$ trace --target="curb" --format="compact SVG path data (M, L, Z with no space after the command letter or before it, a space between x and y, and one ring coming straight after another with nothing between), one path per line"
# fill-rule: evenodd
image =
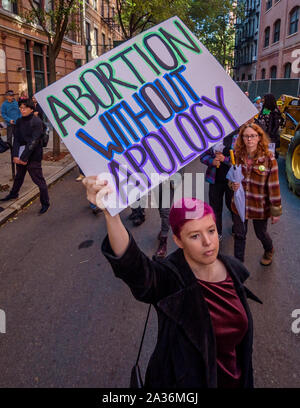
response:
M38 187L33 187L30 191L20 198L16 200L13 204L0 213L0 225L4 224L7 220L15 215L19 211L27 205L32 200L39 195L39 191ZM68 164L62 169L53 174L46 179L46 183L48 187L50 186L59 179L71 171L77 165L75 161Z

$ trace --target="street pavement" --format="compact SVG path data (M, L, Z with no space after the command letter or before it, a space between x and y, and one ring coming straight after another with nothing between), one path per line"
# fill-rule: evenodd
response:
M101 253L100 246L106 233L103 215L94 215L88 207L82 184L74 182L78 174L74 169L50 188L51 207L47 213L41 216L37 215L40 205L38 199L18 213L14 218L0 227L1 260L0 273L0 309L5 310L7 322L5 335L0 333L0 387L128 387L131 368L135 362L148 306L134 300L130 291L121 280L115 278L109 265ZM279 223L269 228L277 250L271 267L264 267L259 264L262 248L256 238L251 223L249 229L245 263L251 274L246 284L263 302L263 306L249 300L254 320L254 374L256 387L300 387L300 334L292 333L292 311L300 308L300 284L299 217L300 199L288 191L283 169L284 161L279 160L284 213ZM147 255L152 256L156 249L160 223L158 209L146 209L146 222L135 229L126 218L131 211L127 209L121 214L126 226L131 229L138 243ZM141 361L143 373L154 346L157 330L156 316L153 309L147 331ZM220 250L226 254L233 254L233 239L230 234L231 223L228 211L224 208L224 237ZM196 160L186 168L186 172L202 172L206 169ZM170 235L168 250L172 251L175 247ZM207 185L205 195L207 199Z

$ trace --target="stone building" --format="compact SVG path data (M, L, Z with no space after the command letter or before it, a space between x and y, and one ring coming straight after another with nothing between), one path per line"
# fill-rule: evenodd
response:
M257 74L256 79L281 78L299 78L299 70L293 69L293 63L297 57L300 57L300 4L299 0L263 0L262 3L260 25L260 34L258 52Z
M3 100L6 90L11 89L18 95L23 91L31 95L48 85L49 79L47 37L40 26L26 23L21 16L26 9L31 9L28 0L0 0L0 104ZM114 22L115 8L115 0L86 0L82 12L72 17L79 29L66 34L60 52L56 61L56 75L58 79L74 70L79 62L72 57L72 46L82 44L86 45L86 56L88 60L100 55L112 48L114 40L122 40L118 25ZM48 7L52 4L52 0L32 0L37 7ZM86 62L85 58L82 63Z

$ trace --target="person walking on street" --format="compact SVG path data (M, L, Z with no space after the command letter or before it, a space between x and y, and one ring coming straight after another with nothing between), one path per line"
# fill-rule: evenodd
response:
M229 187L226 176L231 165L230 156L230 149L234 150L234 145L238 135L236 132L229 135L223 139L223 152L214 152L213 146L200 156L200 161L204 164L208 166L205 177L205 181L209 183L209 204L213 209L216 216L216 223L220 241L222 238L222 216L224 195L226 206L232 215L231 204L233 192Z
M273 94L266 94L264 97L264 102L261 110L255 122L266 132L269 137L271 142L275 145L275 156L277 159L278 155L276 150L280 145L280 141L279 128L283 121L281 114L277 106L276 100Z
M182 179L184 170L180 169L172 180L168 180L160 183L155 192L156 198L158 204L158 208L160 219L160 231L157 237L158 241L159 241L155 256L159 258L164 258L167 253L167 246L168 236L170 228L169 219L170 209L172 205L174 197L175 185L176 176ZM138 226L142 224L145 220L145 210L142 204L135 208L131 207L132 212L128 218L132 220L134 226ZM143 202L143 197L140 201Z
M18 102L19 107L20 107L22 103L27 101L29 98L29 97L26 91L23 90L20 95Z
M246 296L260 302L243 284L250 274L247 270L237 259L219 254L219 240L212 208L201 200L194 198L182 198L170 209L170 223L178 249L165 259L159 260L150 260L138 246L130 232L126 230L119 216L112 217L103 206L102 198L110 192L111 188L105 180L97 180L93 176L82 180L87 189L87 198L102 208L105 216L108 234L102 245L102 252L109 261L116 276L127 284L136 299L144 303L153 304L158 316L158 330L157 343L146 370L145 388L253 388L252 354L253 334L253 322Z
M257 96L254 100L254 106L256 107L259 112L261 112L262 107L263 105L261 101L261 97L259 96Z
M277 223L282 213L281 200L277 162L272 153L268 150L269 142L268 138L263 129L256 124L246 124L241 127L235 146L236 165L241 165L244 178L241 183L245 193L245 222L243 223L238 213L233 199L232 204L234 228L234 256L244 263L244 258L248 220L252 219L255 233L257 237L261 242L264 249L264 253L260 261L262 265L267 266L271 264L274 251L273 243L271 238L267 231L268 221L270 217L272 224ZM229 181L229 186L235 191L239 190L240 184Z
M43 133L43 124L39 117L34 116L34 105L32 101L29 100L24 102L20 106L22 117L18 119L16 123L15 136L13 147L13 159L17 169L13 186L10 192L5 198L0 201L6 201L17 198L25 177L27 170L32 180L39 188L40 192L40 199L42 207L39 213L42 214L46 212L50 206L47 185L43 176L41 164L43 153L42 140L41 140Z
M5 121L7 125L7 141L11 146L13 143L13 138L15 127L15 126L17 119L21 117L21 113L17 102L14 98L14 93L12 90L8 90L5 95L6 95L6 99L3 103L1 107L1 114Z
M39 117L43 122L44 120L44 113L42 109L38 103L35 97L33 95L32 98L31 98L34 105L34 115Z

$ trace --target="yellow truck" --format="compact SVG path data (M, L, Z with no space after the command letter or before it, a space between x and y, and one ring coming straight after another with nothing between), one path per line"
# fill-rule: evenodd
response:
M281 130L280 137L280 155L285 156L286 164L286 175L289 187L294 193L300 196L300 98L287 95L281 95L277 102L278 107L280 110L284 119L284 124Z

